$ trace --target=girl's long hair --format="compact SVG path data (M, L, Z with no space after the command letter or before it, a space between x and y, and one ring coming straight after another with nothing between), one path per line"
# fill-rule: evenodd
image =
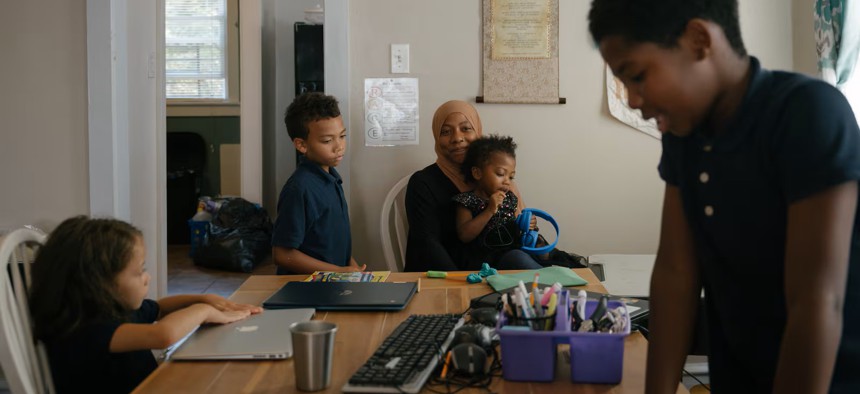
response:
M77 216L64 221L50 234L45 244L39 250L33 265L32 288L30 294L30 307L34 322L34 331L36 338L42 340L59 339L69 335L84 325L92 322L112 320L125 321L129 313L117 299L115 279L130 261L136 241L142 234L137 228L123 221L112 219L95 219L84 216Z

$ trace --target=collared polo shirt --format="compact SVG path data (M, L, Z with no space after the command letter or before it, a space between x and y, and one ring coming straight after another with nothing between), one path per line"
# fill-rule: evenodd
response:
M342 266L348 265L351 257L351 232L347 204L342 186L342 179L333 166L328 173L317 164L304 159L283 187L278 200L278 216L274 224L272 239L272 246L297 249L309 256L331 264ZM278 274L286 274L291 273L279 266Z
M763 70L756 58L751 58L751 76L747 91L726 132L716 136L708 136L699 129L686 138L665 134L659 173L667 183L680 189L686 218L692 230L706 296L707 316L710 322L711 376L716 385L722 377L744 380L748 391L770 390L786 321L784 277L788 205L839 184L860 178L860 132L849 104L838 90L822 81L791 73ZM835 391L842 384L860 385L856 368L860 367L860 245L856 214L844 310L843 334L832 385ZM731 382L722 389L732 393Z

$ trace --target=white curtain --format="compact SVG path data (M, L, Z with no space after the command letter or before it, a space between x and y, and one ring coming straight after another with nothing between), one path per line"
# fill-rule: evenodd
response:
M860 53L860 7L856 0L825 0L816 0L814 14L814 28L818 58L818 67L820 76L825 80L839 87L843 86L849 79L857 61L858 53Z

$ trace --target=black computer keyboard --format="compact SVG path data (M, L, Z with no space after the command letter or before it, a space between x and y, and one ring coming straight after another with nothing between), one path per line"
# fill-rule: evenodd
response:
M416 393L420 391L439 362L440 358L447 349L453 338L454 330L463 324L462 316L454 314L440 314L438 315L411 315L396 328L382 343L371 357L353 375L343 388L343 392L390 393Z

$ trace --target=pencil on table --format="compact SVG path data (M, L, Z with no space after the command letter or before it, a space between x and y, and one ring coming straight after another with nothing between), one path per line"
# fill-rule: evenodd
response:
M446 359L441 372L440 377L441 378L445 378L451 358L451 353L450 350L447 354Z
M426 276L430 278L455 278L465 277L469 275L469 273L463 272L457 272L435 271L426 271Z

